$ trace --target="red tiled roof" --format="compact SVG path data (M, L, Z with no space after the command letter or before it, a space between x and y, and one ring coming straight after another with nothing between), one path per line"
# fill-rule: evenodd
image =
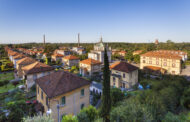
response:
M112 69L124 72L128 73L138 69L137 67L130 64L126 62L122 61L118 62L116 62L110 66L110 69Z
M101 64L101 62L100 61L89 58L81 61L80 62L80 63L85 64L92 65L97 64Z
M63 57L63 59L74 60L80 59L77 57L72 55L68 55L68 56Z
M155 51L151 51L149 52L148 52L144 54L143 54L140 56L153 57L163 58L170 59L179 59L179 61L182 57L176 54L164 53L159 52Z
M34 59L27 57L26 57L22 59L17 62L18 65L22 65L29 64L36 62Z
M75 75L71 73L63 71L56 71L58 72L50 73L52 74L40 78L36 80L36 82L39 86L46 94L49 98L51 98L67 93L72 91L78 88L88 85L90 85L90 82L83 78Z
M50 66L43 63L36 61L38 62L33 63L29 65L25 66L22 68L25 74L31 74L36 73L49 71L54 70L54 68Z

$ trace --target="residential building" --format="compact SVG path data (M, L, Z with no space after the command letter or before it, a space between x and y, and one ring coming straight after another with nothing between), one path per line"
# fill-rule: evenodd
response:
M69 66L70 67L75 66L79 66L79 61L81 60L77 57L73 55L70 55L63 57L62 60L64 66Z
M156 74L163 73L174 74L176 75L181 73L181 63L182 57L179 55L175 53L167 53L169 52L164 53L163 51L151 51L141 55L140 58L140 69L143 69L151 71L151 72Z
M62 58L65 56L61 54L54 54L51 56L51 60L54 61L62 61Z
M142 50L137 50L133 52L133 55L138 55L142 53L144 51Z
M88 52L88 58L89 58L100 61L102 63L104 63L104 49L105 47L107 49L107 53L109 62L111 62L111 54L112 56L111 48L108 48L108 45L105 46L102 40L102 38L101 38L99 43L95 44L94 46L94 50L91 50L89 54Z
M127 52L125 51L121 51L117 53L119 54L119 55L123 57L125 56Z
M88 58L90 59L87 59L80 61L79 66L80 70L80 74L83 76L92 76L101 72L101 62L97 60L92 59Z
M66 56L71 54L72 53L68 50L56 50L57 54L60 54Z
M138 69L137 67L130 64L126 62L122 61L119 61L114 63L110 66L111 74L110 76L111 86L119 88L121 88L121 90L126 90L131 88L136 84L138 83Z
M77 115L83 107L86 107L90 105L89 101L90 97L90 92L89 88L90 86L90 82L83 78L75 75L71 73L63 71L57 71L51 74L40 78L36 80L36 91L37 101L41 103L44 107L46 113L49 110L51 110L51 114L54 120L58 122L58 112L57 107L58 103L61 106L59 110L60 119L61 119L63 115L70 114Z
M36 62L34 63L33 63L29 65L25 66L22 68L23 72L23 79L25 79L26 80L25 85L27 89L27 90L31 90L29 89L35 84L35 80L39 78L47 75L53 72L54 72L54 68L50 66L40 62Z
M92 81L91 85L90 86L90 91L91 93L95 93L101 95L102 93L102 83L97 83L99 82Z
M181 57L182 59L182 61L186 61L188 59L187 52L182 51L178 50L157 50L153 52L156 52L161 53L167 55L177 55Z
M18 61L26 57L26 56L22 54L18 54L20 55L13 56L13 60L14 68L16 68L16 65Z
M19 76L20 78L23 77L23 72L22 67L29 65L37 61L33 59L28 57L26 57L22 59L18 61L17 60L16 66L18 78Z

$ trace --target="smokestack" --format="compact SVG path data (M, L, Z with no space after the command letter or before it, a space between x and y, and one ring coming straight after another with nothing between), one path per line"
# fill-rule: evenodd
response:
M44 46L45 48L45 33L43 36Z
M80 45L80 33L78 33L78 48Z

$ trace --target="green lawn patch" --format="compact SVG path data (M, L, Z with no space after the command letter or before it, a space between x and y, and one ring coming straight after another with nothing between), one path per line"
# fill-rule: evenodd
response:
M5 80L9 80L9 81L14 79L14 75L12 71L11 73L6 73L0 74L0 82L3 82ZM7 84L7 86L4 86L0 87L0 93L8 92L10 90L15 88L15 87L12 83L8 83L10 84ZM18 84L20 85L23 83ZM18 85L17 84L17 86L18 86Z
M0 82L4 81L5 80L13 80L14 78L14 73L12 72L10 73L4 73L0 74Z

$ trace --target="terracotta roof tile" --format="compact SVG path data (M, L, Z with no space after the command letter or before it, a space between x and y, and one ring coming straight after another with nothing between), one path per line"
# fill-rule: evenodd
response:
M54 70L54 68L50 66L40 62L36 61L36 62L29 65L25 66L22 68L25 74L31 74L36 73L49 71Z
M16 62L18 63L16 64L21 65L30 64L36 62L34 59L27 57L26 57L22 59Z
M159 52L155 51L151 51L149 52L148 52L144 54L143 54L140 56L153 57L163 58L172 59L179 59L179 61L182 57L176 54L164 53Z
M49 98L52 98L69 92L81 87L88 85L90 85L90 82L83 78L75 75L71 73L63 71L56 71L58 72L51 73L51 74L40 78L36 80L36 82L40 87L46 94Z
M92 65L97 64L101 64L101 62L100 61L89 58L81 61L80 62L80 63L85 64Z
M130 64L126 62L122 61L118 62L116 62L110 66L110 69L112 69L124 72L128 73L138 69L137 67Z
M63 57L63 59L74 60L80 59L77 57L72 55L68 55L68 56Z

